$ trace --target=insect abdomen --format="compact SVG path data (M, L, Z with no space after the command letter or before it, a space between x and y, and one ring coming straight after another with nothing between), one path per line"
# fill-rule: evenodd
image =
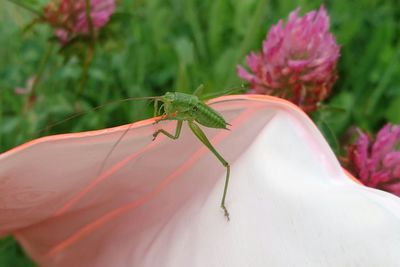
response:
M201 102L199 102L194 108L194 115L195 121L207 127L214 128L218 128L227 129L227 123L224 119L218 112L211 108Z

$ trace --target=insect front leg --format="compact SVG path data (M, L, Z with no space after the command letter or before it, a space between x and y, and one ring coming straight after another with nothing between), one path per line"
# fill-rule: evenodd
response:
M160 129L153 133L153 141L155 140L158 135L159 134L161 133L165 135L170 138L175 140L179 138L181 132L182 126L183 121L178 119L176 128L175 133L175 135L172 134L168 132L163 129Z
M210 149L210 150L218 159L226 169L226 175L224 189L221 203L221 207L224 211L224 213L228 221L229 221L229 213L225 205L225 200L227 192L229 182L230 174L230 166L228 162L220 155L212 145L204 133L198 125L191 121L188 121L189 126L192 131L201 142Z
M161 113L161 108L162 108L164 104L160 105L160 107L158 107L158 103L161 101L162 103L162 101L156 98L155 100L154 98L154 117L156 117L160 115Z

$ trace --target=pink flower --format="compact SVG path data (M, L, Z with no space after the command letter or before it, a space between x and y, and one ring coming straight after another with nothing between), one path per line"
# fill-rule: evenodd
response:
M252 90L249 92L254 93L273 95L287 99L301 107L304 111L309 112L313 111L317 108L317 104L328 96L334 83L337 78L336 71L336 65L340 52L340 48L337 44L335 38L329 31L329 18L324 7L322 5L318 11L312 11L308 13L303 17L298 17L299 9L297 9L289 15L288 23L284 27L281 19L276 25L271 28L263 44L263 50L259 53L251 53L247 58L247 63L252 73L247 72L242 66L238 65L238 73L240 77L250 82Z
M53 0L44 8L44 15L45 19L51 26L55 28L55 34L59 39L62 44L66 44L73 38L80 35L88 35L89 31L89 24L86 15L86 0L63 0L59 1ZM115 0L90 0L90 10L93 26L93 30L96 32L106 25L115 9Z
M399 148L400 142L400 125L395 126L395 125L388 124L378 132L375 140L363 132L359 131L359 138L355 144L350 147L348 157L350 165L361 182L368 186L384 190L400 196L400 152Z
M165 121L154 125L155 118L109 129L44 137L15 148L0 155L0 236L12 234L40 267L189 267L220 266L238 267L327 266L354 266L358 262L363 266L398 266L400 261L400 233L400 199L383 192L372 192L360 184L351 182L317 128L306 115L290 103L270 96L225 96L208 102L230 122L231 131L203 128L213 145L231 164L231 175L226 202L232 219L228 222L219 206L225 178L225 169L216 158L186 127L177 141L161 136L152 142L152 135L158 127L171 131L175 129L176 121ZM105 163L104 159L121 135L125 135Z

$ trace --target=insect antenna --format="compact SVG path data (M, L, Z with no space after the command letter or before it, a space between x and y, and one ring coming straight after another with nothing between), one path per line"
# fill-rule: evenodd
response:
M160 98L159 96L153 96L149 97L134 97L116 100L110 101L98 106L91 108L88 110L78 112L74 114L56 122L50 124L40 130L35 132L34 136L42 135L41 134L50 130L56 126L60 125L71 120L82 116L90 112L98 110L103 108L112 104L116 104L126 102L138 100L156 100Z
M158 107L158 111L157 115L160 115L161 113L161 111L164 106L164 104L161 104L159 108Z
M102 173L107 162L109 158L118 145L123 139L130 129L133 124L134 123L130 123L126 130L119 136L116 142L115 142L107 153L103 161L102 162L98 172L97 173L96 177L98 177ZM150 99L156 102L154 102L155 116L159 115L161 112L161 108L162 108L164 104L160 105L159 110L158 108L157 110L158 100L159 102L160 98L158 95L157 97L153 97L145 98L146 99ZM157 112L156 114L157 111L158 110L158 114Z
M97 178L102 172L109 158L115 149L125 136L128 132L133 124L134 123L130 123L126 130L119 136L117 140L113 145L109 151L107 153L101 164L101 165L96 175Z
M224 95L229 95L234 93L241 94L239 93L244 93L247 89L244 84L239 85L241 86L234 86L218 92L211 93L205 94L199 97L200 99L205 100L217 97Z
M149 100L156 101L160 99L160 96L153 96L149 97L134 97L123 99L111 101L84 111L79 112L65 118L61 120L51 124L47 126L43 129L35 133L38 134L47 131L56 126L78 117L82 116L88 113L89 112L98 110L112 104L116 104L126 102L138 100ZM96 176L99 176L102 172L109 158L120 142L121 142L128 132L133 124L134 123L130 123L126 130L124 130L122 134L119 136L117 140L112 146L105 156L98 171Z

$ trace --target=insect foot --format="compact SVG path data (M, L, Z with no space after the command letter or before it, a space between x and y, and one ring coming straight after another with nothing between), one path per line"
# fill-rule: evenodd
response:
M154 132L152 136L153 136L152 141L154 141L159 133L159 131L155 131L157 132Z
M229 213L226 207L222 205L221 204L221 208L224 210L224 214L228 222L229 221L230 221Z

